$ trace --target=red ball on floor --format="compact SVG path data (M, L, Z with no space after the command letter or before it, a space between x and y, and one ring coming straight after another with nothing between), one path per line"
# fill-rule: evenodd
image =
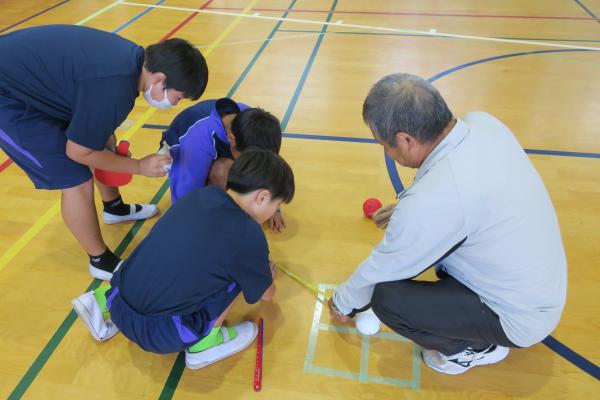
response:
M372 218L373 213L375 212L382 207L382 203L376 198L369 198L364 201L363 206L363 211L365 216L371 218Z

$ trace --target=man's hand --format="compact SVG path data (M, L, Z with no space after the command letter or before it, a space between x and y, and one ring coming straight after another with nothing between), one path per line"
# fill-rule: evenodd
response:
M267 222L268 227L271 233L277 234L281 233L285 230L286 226L285 220L284 219L280 210L277 210L277 211Z
M161 177L166 175L166 170L164 166L172 162L171 157L167 155L155 154L151 154L139 160L139 169L137 173L139 175L143 175L149 177Z
M338 310L333 301L332 297L328 302L329 309L331 318L335 321L341 323L346 323L351 320L348 316L344 315Z
M381 208L373 213L372 218L377 228L382 229L386 229L390 218L393 213L396 204L390 204Z

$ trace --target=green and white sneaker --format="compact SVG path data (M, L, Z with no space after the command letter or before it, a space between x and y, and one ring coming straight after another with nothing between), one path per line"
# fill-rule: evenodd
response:
M72 304L75 312L78 314L79 318L83 321L94 338L99 341L106 341L115 335L119 330L110 319L105 320L101 307L94 295L94 291L90 291L72 300Z
M222 335L222 342L206 349L197 352L193 352L195 346L193 346L185 352L185 356L186 366L191 369L200 369L237 353L243 350L251 344L257 336L258 330L257 326L252 322L246 321L229 328L225 327L220 327L220 335ZM235 337L230 333L235 333Z

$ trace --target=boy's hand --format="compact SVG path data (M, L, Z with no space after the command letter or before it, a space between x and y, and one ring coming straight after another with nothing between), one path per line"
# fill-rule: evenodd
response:
M286 224L284 219L280 210L277 210L275 214L267 221L268 227L271 232L271 233L278 234L283 232L286 227Z
M137 174L142 175L149 177L161 177L166 175L166 170L163 166L172 162L171 157L167 155L151 154L139 160L139 169Z
M372 218L377 228L382 229L386 229L390 218L393 213L396 204L389 204L389 205L382 207L373 213Z
M273 280L275 279L276 273L277 268L275 263L271 260L269 258L269 265L271 272Z
M348 316L344 315L338 310L333 301L333 297L329 299L328 304L331 318L335 321L341 323L347 323L350 319Z

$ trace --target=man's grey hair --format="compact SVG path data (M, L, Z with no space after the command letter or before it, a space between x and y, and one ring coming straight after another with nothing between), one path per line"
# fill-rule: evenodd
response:
M422 143L430 143L436 140L452 119L452 114L438 90L431 84L418 76L407 74L393 74L384 77L373 86L363 104L363 118L365 122L378 137L392 147L396 147L396 133L405 132Z

